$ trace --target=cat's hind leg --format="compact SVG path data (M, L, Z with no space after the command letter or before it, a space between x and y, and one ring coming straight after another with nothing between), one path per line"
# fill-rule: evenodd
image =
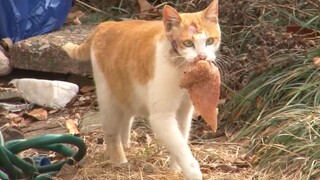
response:
M128 121L130 117L116 101L109 90L103 88L101 82L97 87L97 94L99 106L100 113L103 127L107 149L111 161L115 163L123 163L127 162L123 147L122 141L123 131L123 127Z
M121 106L117 101L113 95L109 87L106 79L103 73L93 57L92 64L95 82L96 88L97 98L103 127L107 149L111 161L115 163L123 163L127 162L127 160L123 149L122 138L121 139L122 133L122 126L129 120L130 116Z
M117 105L113 105L106 108L102 108L101 111L103 124L103 128L105 136L105 140L107 147L108 153L110 157L110 160L115 163L126 163L127 161L124 151L124 145L122 139L123 134L124 134L123 130L123 126L126 121L128 123L129 116L123 112L121 108L116 106Z

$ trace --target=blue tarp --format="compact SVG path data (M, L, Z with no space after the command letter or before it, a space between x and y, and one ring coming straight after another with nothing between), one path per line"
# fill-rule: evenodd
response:
M15 42L37 35L44 34L56 30L62 26L71 8L72 4L72 0L0 0L0 38L10 37L14 43Z

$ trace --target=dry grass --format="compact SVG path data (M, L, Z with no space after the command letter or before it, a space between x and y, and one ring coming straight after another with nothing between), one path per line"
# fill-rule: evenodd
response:
M84 140L88 146L88 153L86 157L84 167L80 168L78 173L74 179L98 179L157 179L170 180L179 179L183 179L182 173L171 171L168 166L168 153L154 138L146 122L142 120L138 120L133 127L132 136L132 147L126 150L127 157L129 162L125 164L115 165L110 162L105 149L105 145L101 144L103 137L103 133L100 131L96 131L85 135ZM201 122L195 122L195 127L193 131L191 139L194 139L190 145L195 157L199 160L204 177L204 179L217 179L235 180L260 179L264 177L264 175L254 170L249 163L242 159L246 154L241 144L228 142L225 137L215 138L216 139L211 138L204 140L195 140L202 135L205 130L199 130L208 128Z

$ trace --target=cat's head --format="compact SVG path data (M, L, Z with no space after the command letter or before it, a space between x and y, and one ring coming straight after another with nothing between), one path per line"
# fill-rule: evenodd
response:
M205 10L199 12L193 13L183 13L179 14L175 9L171 7L166 5L163 10L163 18L165 30L167 37L171 42L173 50L187 61L189 62L193 62L197 60L203 60L214 61L216 58L216 53L220 45L221 33L218 21L218 0L214 0Z

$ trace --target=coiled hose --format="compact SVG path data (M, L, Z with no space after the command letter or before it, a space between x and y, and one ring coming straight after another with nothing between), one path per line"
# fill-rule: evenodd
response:
M87 148L85 144L80 138L67 134L60 135L54 134L49 134L41 136L28 139L22 139L5 142L4 141L0 130L0 180L14 180L18 179L35 180L49 180L59 172L61 168L65 163L72 164L79 161L85 157ZM36 166L22 159L18 158L15 154L23 151L29 149L29 148L44 149L56 152L68 157L64 160L53 164L41 166ZM76 151L72 148L63 144L70 144L75 146L79 149Z

